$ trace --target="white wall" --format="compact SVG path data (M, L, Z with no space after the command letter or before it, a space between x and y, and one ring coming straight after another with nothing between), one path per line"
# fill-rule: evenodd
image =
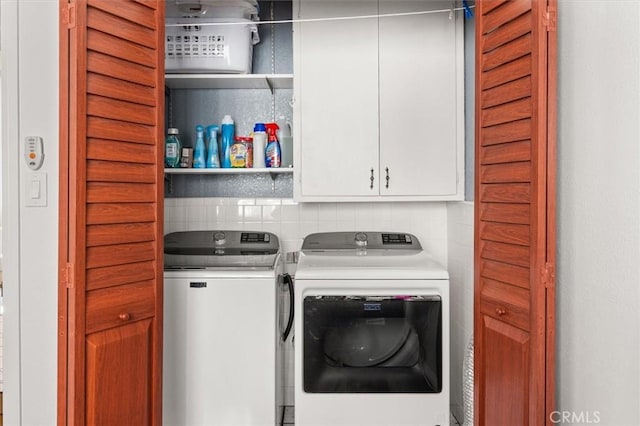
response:
M4 415L6 424L51 425L56 423L57 247L58 133L58 3L54 1L28 1L0 1L2 19L1 32L3 63L3 191L5 316L4 353ZM40 136L44 138L45 161L41 170L48 174L48 207L24 207L20 188L30 175L22 158L22 142L26 136Z
M616 426L640 424L640 221L640 128L640 3L636 1L573 1L561 0L559 4L559 69L558 200L557 351L558 355L557 384L559 410L598 413L602 424Z
M474 277L473 259L474 253L474 202L451 202L447 204L448 260L448 269L450 276L450 289L451 305L450 320L451 324L450 333L451 354L450 358L451 366L451 406L453 414L460 423L468 421L464 419L463 380L463 363L469 341L473 333Z

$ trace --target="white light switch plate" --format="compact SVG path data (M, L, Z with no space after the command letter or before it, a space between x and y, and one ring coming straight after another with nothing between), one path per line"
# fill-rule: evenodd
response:
M27 173L23 193L25 206L34 207L47 207L47 172L36 172L34 173Z

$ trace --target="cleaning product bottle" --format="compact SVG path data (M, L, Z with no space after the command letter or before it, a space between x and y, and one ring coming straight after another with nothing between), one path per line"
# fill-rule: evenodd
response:
M225 115L222 121L221 126L221 145L220 160L222 168L231 168L230 153L230 148L234 141L234 134L235 130L234 126L234 122L230 116L231 115Z
M231 147L230 152L230 156L231 166L234 168L246 168L247 166L248 150L247 146L251 139L251 138L239 136L234 137L234 143Z
M278 125L275 123L267 123L266 125L268 138L268 142L265 151L265 163L267 168L276 168L280 167L281 163L281 150L280 145L278 141L276 133L278 129Z
M193 168L205 168L206 164L206 158L204 136L204 127L201 125L196 125L196 139L195 144L194 151Z
M267 139L266 128L264 123L256 123L254 127L253 136L253 168L265 168L265 152Z
M253 168L253 141L252 137L247 137L245 143L247 151L246 163L245 164L246 168Z
M291 131L291 122L284 116L282 115L278 117L276 123L278 124L279 128L276 134L280 145L281 151L281 167L293 167L293 139Z
M165 143L165 163L166 167L170 168L174 168L179 166L181 153L182 149L182 145L179 136L179 130L176 128L169 128L167 137Z
M276 135L280 143L282 144L282 139L285 137L291 137L291 124L284 115L280 115L276 121L278 128Z
M208 144L206 162L206 168L220 168L220 162L218 152L218 147L217 134L219 130L219 126L215 125L210 125L206 127L206 131L208 139Z

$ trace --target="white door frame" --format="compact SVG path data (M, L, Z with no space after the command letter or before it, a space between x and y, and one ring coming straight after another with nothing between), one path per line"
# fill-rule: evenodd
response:
M18 1L0 1L1 64L2 143L2 225L4 314L3 319L3 414L5 424L20 425L22 408L20 362L20 261L19 256L20 248L19 231L20 227L19 108L18 85L19 81L18 64Z

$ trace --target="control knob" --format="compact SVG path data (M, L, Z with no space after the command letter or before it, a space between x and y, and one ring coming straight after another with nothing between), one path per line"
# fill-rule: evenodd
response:
M355 234L355 242L356 246L361 247L361 248L367 246L367 238L368 240L367 234L362 232L359 232Z
M224 232L218 231L220 232L216 232L213 237L215 245L224 245L226 242L226 237Z

